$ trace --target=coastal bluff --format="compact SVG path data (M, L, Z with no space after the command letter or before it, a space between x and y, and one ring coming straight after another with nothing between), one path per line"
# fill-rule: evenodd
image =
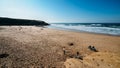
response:
M4 17L0 17L0 25L2 26L6 25L4 26L9 25L7 26L12 25L18 25L16 26L21 25L30 25L43 26L49 25L49 24L43 21L35 20L21 19L8 18Z

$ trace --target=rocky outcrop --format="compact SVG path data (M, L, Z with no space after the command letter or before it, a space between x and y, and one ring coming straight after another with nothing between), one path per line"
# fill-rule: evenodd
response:
M44 26L49 25L49 24L43 21L33 20L22 19L18 19L8 18L0 17L0 25L31 25Z

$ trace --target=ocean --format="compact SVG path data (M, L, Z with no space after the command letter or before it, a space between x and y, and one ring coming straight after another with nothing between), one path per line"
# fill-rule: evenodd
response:
M120 36L120 23L54 23L49 26L48 27L48 28L52 28L64 30L78 31L81 32L89 32L103 34L116 35Z

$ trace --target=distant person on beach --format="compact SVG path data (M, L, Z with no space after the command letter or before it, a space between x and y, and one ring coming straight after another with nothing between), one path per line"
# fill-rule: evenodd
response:
M90 45L90 46L87 47L92 51L97 52L99 51L95 48L95 47Z

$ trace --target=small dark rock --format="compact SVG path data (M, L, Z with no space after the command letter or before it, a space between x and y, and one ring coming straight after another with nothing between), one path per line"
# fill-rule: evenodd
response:
M77 55L79 55L79 52L77 52Z
M75 44L73 43L69 43L69 46L73 46Z
M3 53L5 54L0 54L0 58L5 58L9 56L9 54Z

